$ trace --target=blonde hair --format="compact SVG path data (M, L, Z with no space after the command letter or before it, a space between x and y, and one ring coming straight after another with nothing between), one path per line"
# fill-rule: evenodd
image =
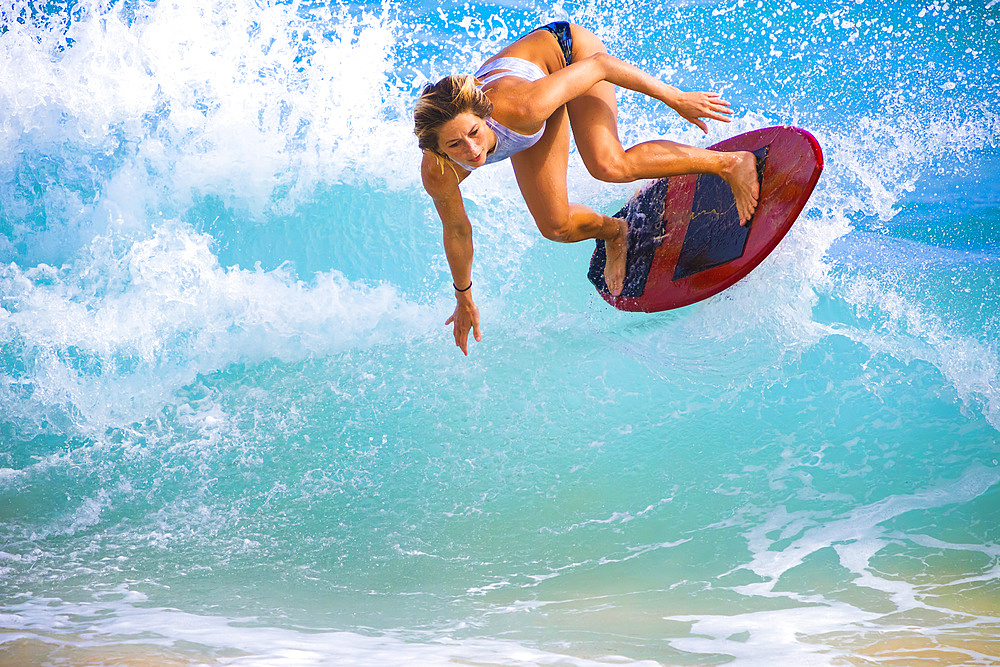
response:
M414 133L417 137L419 148L440 154L438 150L438 132L441 126L463 113L471 113L481 118L486 118L492 114L493 106L488 97L478 88L476 78L470 75L452 75L424 87L414 109Z

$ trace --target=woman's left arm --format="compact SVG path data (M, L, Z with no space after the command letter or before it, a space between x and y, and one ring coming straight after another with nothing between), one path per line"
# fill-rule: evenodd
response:
M729 104L716 92L684 92L659 80L640 69L606 53L598 53L573 63L537 81L525 84L531 89L519 97L521 101L519 112L526 125L541 124L561 106L585 93L599 81L607 81L615 85L642 93L668 105L684 118L707 133L707 126L702 119L706 118L728 122L732 112Z

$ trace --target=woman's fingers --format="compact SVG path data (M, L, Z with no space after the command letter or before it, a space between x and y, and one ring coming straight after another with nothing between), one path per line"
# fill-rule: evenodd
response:
M699 119L705 118L725 122L731 122L732 110L729 102L722 99L718 93L701 91L691 94L690 102L693 107L692 112L683 116L707 134L707 125Z

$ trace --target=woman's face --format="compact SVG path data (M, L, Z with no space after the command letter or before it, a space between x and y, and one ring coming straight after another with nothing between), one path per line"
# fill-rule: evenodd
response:
M459 115L442 125L438 132L438 147L439 151L457 163L471 167L478 167L483 165L489 153L495 146L495 136L483 119L471 113L466 112Z

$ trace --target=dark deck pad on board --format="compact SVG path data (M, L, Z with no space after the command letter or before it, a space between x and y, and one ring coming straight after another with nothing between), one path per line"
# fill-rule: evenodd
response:
M628 248L626 274L622 295L635 297L643 294L656 249L663 240L664 228L664 205L667 195L668 179L661 179L653 184L638 196L629 201L614 217L625 219L628 223ZM604 280L604 271L606 260L606 249L604 241L597 240L597 252L593 255L587 278L600 290L607 292L608 288Z
M740 225L734 196L730 187L720 176L708 174L698 176L692 209L692 217L687 229L672 279L676 281L699 272L724 264L743 256L752 220L745 226ZM755 151L758 183L761 183L768 153L768 145Z

